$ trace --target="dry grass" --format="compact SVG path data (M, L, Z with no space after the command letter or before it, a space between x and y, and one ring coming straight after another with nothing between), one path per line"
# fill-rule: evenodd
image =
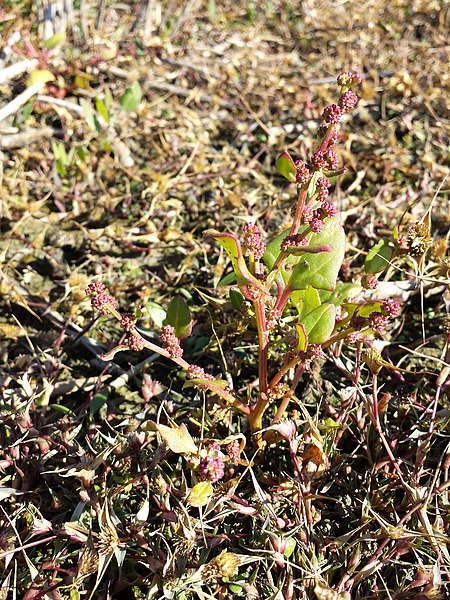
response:
M41 67L54 73L57 80L0 124L0 224L0 347L1 353L0 502L0 598L268 598L277 599L449 598L450 454L448 376L448 214L450 47L448 43L449 7L439 0L349 3L309 0L305 2L152 2L153 12L136 24L136 15L146 3L83 2L83 11L76 9L69 39L46 56L31 2L23 0L0 9L0 39L3 47L14 32L28 32ZM389 296L403 296L403 313L386 336L383 357L408 372L384 368L377 380L386 440L378 437L346 374L355 370L355 350L339 347L303 379L298 393L310 417L297 413L299 451L292 457L287 442L275 443L258 463L247 439L246 459L228 471L206 504L197 509L187 498L196 480L191 462L168 448L149 422L185 424L195 440L219 439L247 432L244 423L206 398L182 392L183 378L169 363L156 356L121 354L109 364L99 358L121 335L115 323L105 318L96 321L83 290L94 277L107 281L124 310L140 304L148 310L141 326L154 331L155 305L166 306L174 292L185 294L197 321L185 355L219 373L229 364L242 388L256 378L252 338L236 323L217 281L230 269L226 259L201 233L208 228L236 230L249 218L257 218L263 230L288 223L293 196L273 169L276 156L286 148L299 157L308 153L324 106L335 98L334 76L345 69L364 72L363 100L344 128L340 154L349 171L333 192L345 221L349 244L342 280L359 279L365 252L378 240L389 235L396 224L403 233L431 207L433 244L420 268L411 260L388 274L380 289ZM311 426L321 434L328 468L304 488L301 461L311 449ZM110 94L109 124L96 112L98 127L91 128L79 101L84 98L92 107ZM124 92L138 80L143 94L136 111L125 112L119 104ZM0 85L1 106L22 93L26 75ZM374 376L363 366L358 394L369 398ZM56 171L55 155L62 146L75 155Z

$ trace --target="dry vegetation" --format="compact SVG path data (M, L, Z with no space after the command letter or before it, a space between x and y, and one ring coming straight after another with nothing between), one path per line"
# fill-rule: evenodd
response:
M4 69L26 58L38 60L29 68L50 71L56 78L0 122L0 397L0 598L133 598L396 599L449 597L450 459L448 357L450 299L448 281L450 86L449 5L443 0L366 0L358 3L322 1L196 1L128 2L77 0L65 37L45 46L43 24L36 25L36 5L27 0L7 1L0 10L0 41L4 50L15 31L23 33L11 53L0 58L0 111L26 90L27 73L3 80ZM324 105L336 99L335 75L346 69L364 73L361 102L343 127L339 156L349 169L333 192L346 226L348 247L341 280L360 280L365 252L379 240L390 237L395 224L403 234L430 209L433 243L423 260L406 259L381 280L379 293L402 299L402 313L383 337L384 367L377 378L384 431L396 460L385 451L348 377L355 369L355 347L336 347L303 378L296 393L310 417L296 407L297 449L281 439L256 460L245 422L207 397L183 389L183 376L168 361L148 353L121 353L108 363L100 358L122 335L115 321L94 314L83 290L93 278L107 282L124 311L143 306L142 330L155 342L161 311L175 293L183 294L195 316L193 335L185 342L185 356L217 373L232 370L236 386L245 388L256 376L252 329L238 319L227 301L228 287L215 285L230 270L226 255L202 235L207 228L236 231L251 217L269 236L289 221L293 192L274 171L275 158L286 148L297 157L309 153ZM197 444L234 436L247 443L240 463L229 469L205 503L188 497L197 476L190 457L171 450L151 423L185 426ZM304 495L305 463L301 461L315 431L320 432L322 463ZM374 375L362 364L358 393L360 399L371 393Z

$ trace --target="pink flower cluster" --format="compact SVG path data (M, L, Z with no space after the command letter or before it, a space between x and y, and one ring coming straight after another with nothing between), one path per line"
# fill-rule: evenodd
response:
M135 327L136 323L136 319L134 314L132 313L124 313L121 315L120 326L121 328L128 332L132 331Z
M284 252L291 247L297 248L308 245L308 239L299 233L298 235L289 236L285 237L281 245L281 250Z
M298 160L294 162L296 170L296 181L301 184L304 185L308 184L311 178L312 174L310 170L306 164L302 160Z
M102 314L105 315L109 314L110 308L115 309L118 307L118 302L112 297L106 293L106 288L104 284L98 281L94 281L86 287L85 291L86 295L91 296L91 305L96 309Z
M337 76L337 81L339 85L343 88L348 88L355 84L360 84L362 81L362 77L358 73L350 72L344 72Z
M223 478L225 472L224 468L224 464L223 460L219 457L212 457L208 456L201 459L199 469L201 476L207 479L213 483Z
M265 245L261 237L260 233L256 224L252 223L248 223L244 225L243 232L244 235L243 240L244 255L248 256L252 255L256 261L261 259L265 251Z
M127 344L131 351L139 352L144 349L145 345L144 339L138 334L132 335L134 334L130 334L127 338Z
M188 379L202 379L212 381L216 380L215 379L215 377L210 374L206 372L205 372L203 368L197 365L191 364L189 367L187 371L187 375Z
M171 358L181 358L183 354L183 351L180 345L180 340L175 334L175 328L170 325L165 325L161 327L160 338L163 343L163 347L167 350Z

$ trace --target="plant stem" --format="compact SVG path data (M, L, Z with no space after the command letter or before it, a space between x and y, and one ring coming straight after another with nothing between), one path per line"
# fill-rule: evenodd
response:
M251 430L253 434L262 428L262 418L268 404L268 398L267 394L268 388L268 335L266 318L264 304L261 300L256 300L254 304L259 341L258 358L259 388L259 397L257 403L251 410L248 416L250 424ZM260 447L262 440L260 434L255 437L256 445Z
M297 234L301 224L301 220L303 213L308 192L308 185L306 185L301 187L298 198L297 203L296 210L290 232L291 236Z

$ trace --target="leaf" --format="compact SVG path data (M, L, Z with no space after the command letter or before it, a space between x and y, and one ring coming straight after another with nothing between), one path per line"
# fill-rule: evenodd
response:
M382 272L388 265L393 253L393 249L389 246L389 242L385 240L380 240L377 244L370 249L365 260L364 270L368 274L374 274Z
M243 302L244 302L244 297L241 292L237 289L236 289L231 288L229 294L229 298L232 305L236 310L241 310Z
M190 504L195 507L199 507L203 506L207 504L210 498L213 493L213 487L210 481L203 481L196 484L191 490L186 501Z
M27 87L31 87L31 86L39 83L44 84L55 80L55 76L48 70L38 69L34 69L29 75L27 81Z
M357 296L362 292L363 288L361 285L353 283L341 283L336 286L335 291L324 290L320 290L320 298L322 302L332 302L334 305L339 306L346 300L352 299Z
M171 301L168 307L164 323L173 326L175 330L175 335L180 339L184 339L190 335L192 328L192 322L189 309L184 299L180 296L176 296Z
M351 318L354 314L361 317L368 317L374 312L381 312L383 304L381 301L367 301L369 302L353 303L343 303L342 305L345 310Z
M231 272L222 277L217 284L217 287L225 286L230 285L236 283L236 275L234 271L231 271Z
M89 102L85 98L80 98L79 101L81 108L82 106L84 116L88 125L92 131L97 132L101 131L102 128L95 114L94 110Z
M319 289L323 289L331 291L335 289L337 276L345 254L345 234L338 215L326 220L324 230L319 234L309 234L307 237L310 249L313 253L308 252L308 246L303 247L303 254L299 256L291 254L284 260L279 272L285 284L289 283L294 290L305 289L309 286ZM281 251L281 245L290 232L289 229L282 232L267 245L263 259L269 270L273 267ZM305 226L299 230L299 235L306 230Z
M106 107L104 103L101 98L97 97L95 99L95 103L96 109L105 121L107 123L111 122L110 121L109 115Z
M65 33L60 31L56 33L52 36L48 38L44 41L44 46L48 49L52 49L64 43L66 39Z
M338 216L327 220L324 231L319 234L313 236L314 245L325 245L331 248L330 252L301 256L294 268L291 276L289 280L289 284L293 290L304 289L311 286L317 289L333 290L335 289L337 277L345 255L345 233Z
M97 412L107 401L109 396L108 392L100 392L96 394L93 396L90 406L90 413L93 414Z
M134 112L137 108L141 100L142 96L142 92L141 87L138 81L135 81L130 87L126 89L120 101L122 108L127 112Z
M158 303L151 301L145 305L145 311L155 326L160 328L164 323L166 316L166 312Z
M276 171L284 177L291 182L296 182L296 169L294 161L287 151L281 154L276 160L275 165Z
M184 424L174 428L151 422L150 423L158 432L171 451L177 454L195 454L198 450L195 443Z
M288 539L287 537L284 553L284 557L288 558L292 555L296 547L296 541L294 537L289 537Z
M317 290L309 285L305 290L296 290L290 295L290 299L297 309L299 318L299 321L304 316L321 305L321 299Z
M331 588L317 580L314 590L317 600L351 600L351 596L349 592L346 591L342 592L337 592Z
M318 344L322 343L328 339L334 330L335 323L336 307L331 303L326 303L316 308L300 320L307 334L309 343Z
M308 341L308 336L306 332L306 330L303 324L299 323L298 323L296 327L297 331L297 339L298 337L297 350L299 352L304 351L307 349Z
M239 241L235 235L228 233L221 233L214 230L206 230L205 235L214 239L224 248L230 258L237 281L239 287L245 296L245 287L250 286L255 287L267 295L267 293L261 282L252 275L248 269L244 258L242 252L241 246Z

